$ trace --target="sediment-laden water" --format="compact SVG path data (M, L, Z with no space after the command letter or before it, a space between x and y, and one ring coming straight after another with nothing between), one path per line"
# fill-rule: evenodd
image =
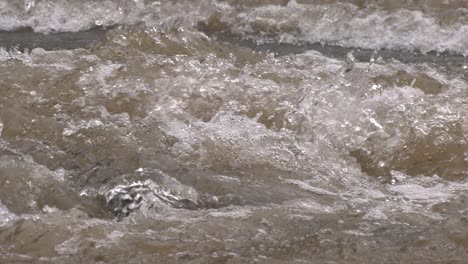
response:
M434 1L388 0L372 1L302 0L134 1L0 0L0 199L0 263L464 263L468 257L468 58L468 1L461 0Z

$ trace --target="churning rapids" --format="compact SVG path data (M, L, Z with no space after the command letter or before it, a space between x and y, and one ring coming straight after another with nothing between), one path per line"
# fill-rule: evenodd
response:
M468 258L468 58L468 4L466 0L349 0L163 0L104 1L94 0L0 0L0 263L376 263L465 263Z

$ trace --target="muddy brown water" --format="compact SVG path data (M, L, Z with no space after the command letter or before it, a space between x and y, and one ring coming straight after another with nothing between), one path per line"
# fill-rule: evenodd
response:
M224 1L4 1L0 1L0 110L0 263L465 263L468 256L468 62L466 1L251 1L234 0Z

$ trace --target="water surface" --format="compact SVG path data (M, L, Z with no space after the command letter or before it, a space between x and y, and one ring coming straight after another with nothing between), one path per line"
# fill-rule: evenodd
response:
M257 1L230 0L208 1L57 1L0 1L0 113L0 263L463 263L468 257L468 59L468 9L466 1L386 1L279 0Z

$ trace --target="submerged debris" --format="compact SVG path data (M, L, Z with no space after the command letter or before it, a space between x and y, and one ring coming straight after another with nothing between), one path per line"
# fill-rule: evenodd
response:
M136 210L143 209L148 210L153 208L155 209L163 207L168 207L188 209L196 209L198 204L196 200L190 197L185 197L181 194L167 188L158 185L150 180L142 182L139 181L128 185L119 185L110 190L105 193L106 203L109 210L120 220Z

